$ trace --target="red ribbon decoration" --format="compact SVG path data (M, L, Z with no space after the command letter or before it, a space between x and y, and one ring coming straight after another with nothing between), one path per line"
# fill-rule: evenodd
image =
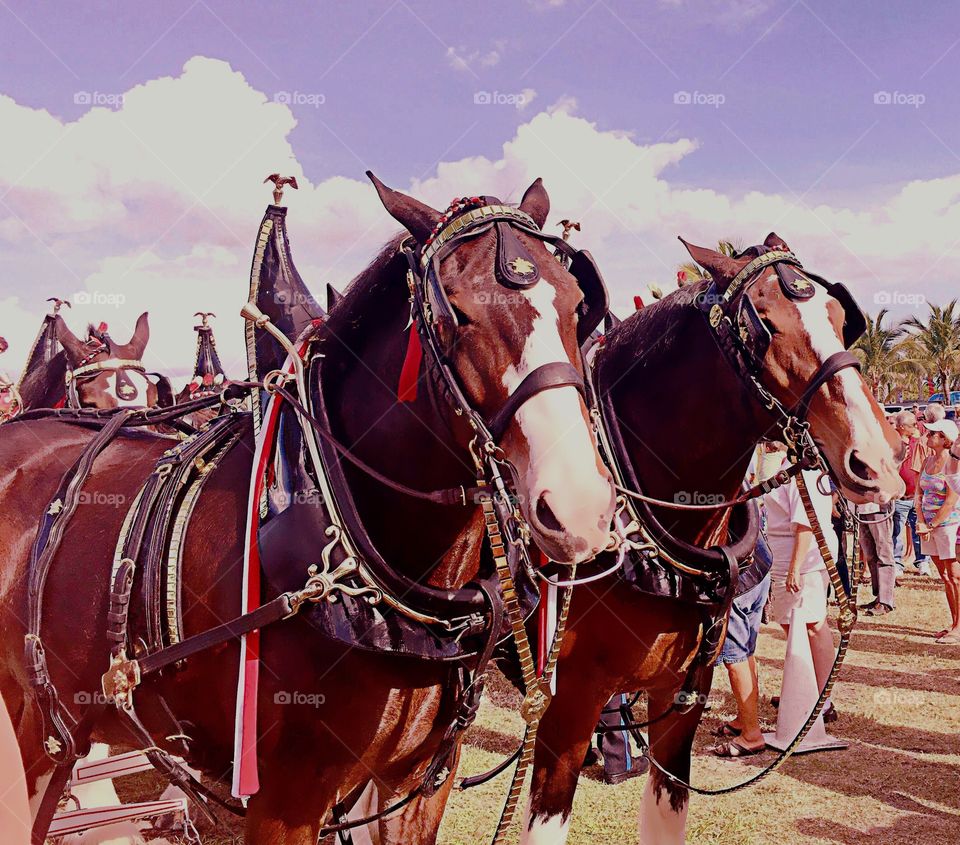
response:
M634 302L635 310L639 311L644 307L644 303L641 296L635 295L633 298Z
M410 325L407 349L400 376L397 394L398 402L416 402L420 368L423 354L420 337L415 325Z

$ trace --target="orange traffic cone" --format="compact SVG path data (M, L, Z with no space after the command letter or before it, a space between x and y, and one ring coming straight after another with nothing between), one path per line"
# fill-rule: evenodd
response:
M791 614L776 731L763 734L767 746L779 751L785 750L796 738L815 706L819 693L810 645L806 630L806 618L802 608L795 608ZM827 734L821 713L803 741L793 753L800 753L848 748L848 744Z

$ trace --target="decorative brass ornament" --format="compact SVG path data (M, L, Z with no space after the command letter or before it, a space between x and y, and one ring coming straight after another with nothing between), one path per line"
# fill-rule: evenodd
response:
M291 606L295 613L305 601L316 602L325 601L332 602L338 601L338 593L353 597L363 596L369 604L378 604L384 597L379 589L369 586L355 586L345 583L344 579L358 571L359 567L357 559L352 555L345 557L341 563L334 568L331 558L336 547L342 543L342 532L338 525L330 525L324 533L332 539L323 549L321 553L322 565L313 564L308 569L308 579L303 589L291 596Z
M55 515L59 513L63 508L63 504L62 500L58 498L51 503L46 514L51 515Z
M114 703L121 708L128 709L132 708L132 695L135 688L141 683L141 673L139 663L135 660L129 660L124 650L112 657L108 671L102 676L101 683L102 691L107 700Z
M47 751L51 756L55 756L62 750L62 746L61 742L51 735L45 740L44 745Z
M541 682L527 693L521 705L520 712L526 723L539 722L550 703L552 698L552 694L548 685Z
M802 278L798 278L792 282L793 289L800 292L804 292L808 291L812 288L812 284L807 280Z
M508 265L512 272L520 276L528 276L533 274L536 270L536 266L530 261L520 257L516 257Z
M709 322L712 328L716 329L719 325L723 316L723 312L719 303L715 303L711 308L709 314Z

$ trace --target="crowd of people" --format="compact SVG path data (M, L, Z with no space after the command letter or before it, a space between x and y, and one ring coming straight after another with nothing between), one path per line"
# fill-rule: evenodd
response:
M889 418L905 445L900 471L906 489L901 499L883 504L869 503L856 506L861 558L868 574L873 599L860 607L867 616L883 616L896 610L895 587L908 568L923 576L932 576L931 564L942 581L951 624L932 635L937 644L960 644L960 566L957 547L960 524L960 429L941 404L932 403L923 412L903 410ZM763 496L763 530L756 554L773 558L767 579L735 599L724 644L718 663L726 667L737 708L736 718L719 726L714 753L723 757L743 757L763 752L765 746L758 715L759 687L754 654L764 611L789 634L790 624L805 624L817 681L822 690L834 660L834 642L827 621L829 582L826 564L819 549L795 479ZM804 471L804 481L820 526L834 524L823 536L847 590L851 578L841 541L843 526L836 490L824 489L816 471ZM767 441L759 446L750 483L771 478L787 461L784 444ZM823 711L825 722L837 719L837 710L828 699Z
M859 552L873 597L859 608L868 617L882 616L895 611L897 582L908 572L941 579L949 612L950 625L931 635L937 644L960 644L960 566L957 547L960 524L960 428L943 404L931 403L923 409L904 410L888 417L905 446L899 472L904 484L904 496L892 502L860 504L854 509L859 527ZM713 752L722 757L733 758L757 755L766 749L759 716L759 682L755 652L763 621L779 624L788 636L792 624L805 625L818 686L823 689L834 661L834 640L828 621L828 599L832 584L795 477L761 497L762 527L754 557L770 565L758 568L767 573L753 583L742 584L730 611L726 636L716 664L726 668L736 708L736 717L719 725ZM589 753L587 763L603 762L605 782L617 783L648 771L647 759L632 754L627 729L626 696L615 695L604 710L598 730L598 749ZM842 585L850 594L851 577L842 540L844 528L838 493L817 470L801 473L827 548L836 563ZM776 441L762 441L754 455L746 481L750 486L769 479L789 464L786 445ZM836 721L839 714L829 698L823 709L824 722Z

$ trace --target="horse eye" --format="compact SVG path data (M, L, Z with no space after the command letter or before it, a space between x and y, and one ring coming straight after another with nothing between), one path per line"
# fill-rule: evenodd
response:
M762 317L761 321L770 334L771 336L776 335L778 331L771 321L767 317Z

